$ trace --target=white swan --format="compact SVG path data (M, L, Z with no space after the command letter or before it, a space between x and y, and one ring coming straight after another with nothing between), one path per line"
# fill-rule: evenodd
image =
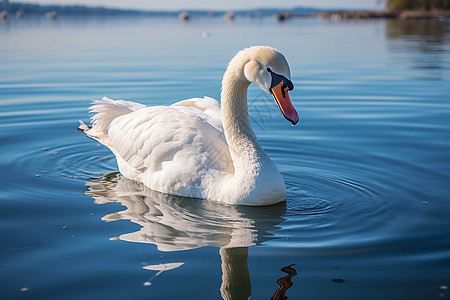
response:
M158 106L148 107L134 102L104 98L95 102L90 111L96 113L92 118L92 127L81 122L79 130L108 147L115 154L120 172L127 178L141 182L151 189L164 193L188 197L202 198L227 204L240 205L269 205L286 200L286 189L281 174L260 145L250 125L247 106L247 88L251 82L273 95L284 116L294 125L298 122L299 117L290 100L288 90L293 90L288 63L282 54L273 48L265 46L255 46L240 51L230 62L222 80L221 107L218 101L208 97L190 99L178 102L170 106Z

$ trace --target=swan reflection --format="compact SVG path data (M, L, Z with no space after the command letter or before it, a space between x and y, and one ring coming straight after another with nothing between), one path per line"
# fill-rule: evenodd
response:
M160 251L176 251L193 249L208 246L215 246L223 248L248 247L259 244L273 238L271 231L275 230L280 223L285 220L282 216L286 208L284 203L268 207L256 207L228 206L200 199L186 198L164 194L150 190L141 183L121 177L112 176L112 178L87 182L88 190L86 194L94 198L96 203L101 204L115 202L121 203L127 209L102 217L105 221L128 220L141 226L139 231L120 235L118 239L131 242L148 243L155 244Z
M176 251L193 249L208 246L220 247L220 253L222 264L222 279L221 294L224 299L249 299L251 292L251 283L247 263L248 247L259 244L274 238L272 231L277 229L280 223L284 221L283 215L286 209L285 203L267 207L254 207L228 206L204 200L178 197L160 193L148 189L141 183L112 174L101 180L95 180L87 183L88 189L85 193L93 198L97 204L113 203L121 203L127 209L102 217L105 221L128 220L141 226L138 231L119 235L116 239L132 242L155 244L160 251Z

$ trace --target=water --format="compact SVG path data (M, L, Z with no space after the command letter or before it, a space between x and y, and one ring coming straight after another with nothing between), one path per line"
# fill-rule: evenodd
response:
M289 289L278 291L292 299L448 299L450 280L450 143L450 83L450 26L446 21L407 21L331 22L324 20L300 19L278 24L273 19L251 20L238 19L232 24L220 19L195 19L186 24L174 19L60 19L55 21L32 19L16 20L0 23L0 174L1 299L243 299L268 299L280 288L277 279ZM253 127L262 145L283 174L288 190L287 203L275 206L258 208L229 207L200 200L186 199L160 194L119 176L113 154L75 130L79 119L87 120L90 100L104 97L132 100L151 105L168 104L186 98L206 95L219 98L221 77L228 60L240 49L255 44L268 44L280 49L289 61L295 86L291 97L301 116L300 125L293 127L282 117L272 99L255 87L249 89L249 106Z

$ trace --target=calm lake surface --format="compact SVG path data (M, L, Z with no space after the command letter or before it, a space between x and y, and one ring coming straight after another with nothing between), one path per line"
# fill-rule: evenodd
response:
M2 299L225 299L266 299L285 293L291 299L450 299L450 23L446 21L366 21L352 22L300 19L278 24L274 19L237 19L233 24L219 18L198 18L184 24L175 18L63 19L26 19L0 22L0 257L1 262L0 295ZM254 129L262 145L283 174L289 192L286 204L259 208L223 206L202 200L173 197L157 193L117 175L115 159L109 150L76 131L79 118L88 122L90 101L105 96L115 99L133 100L148 105L163 105L191 97L210 96L219 99L221 77L229 60L239 49L256 44L272 45L284 53L290 64L295 89L290 95L302 119L295 127L283 118L271 97L252 86L249 91L249 108Z

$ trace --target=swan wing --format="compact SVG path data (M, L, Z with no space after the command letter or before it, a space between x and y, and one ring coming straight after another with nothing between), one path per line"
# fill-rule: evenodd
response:
M194 98L180 101L176 103L172 104L172 106L179 107L187 107L192 108L192 112L201 111L207 118L209 123L213 126L219 131L223 132L223 128L222 121L220 103L216 100L209 97L205 97L203 98Z
M126 177L142 182L150 188L161 192L201 198L205 197L202 193L213 176L225 172L230 174L234 171L232 162L221 123L219 102L210 98L197 98L182 101L170 106L162 106L144 107L119 116L112 120L108 127L107 134L109 142L108 146L116 156L121 173Z

